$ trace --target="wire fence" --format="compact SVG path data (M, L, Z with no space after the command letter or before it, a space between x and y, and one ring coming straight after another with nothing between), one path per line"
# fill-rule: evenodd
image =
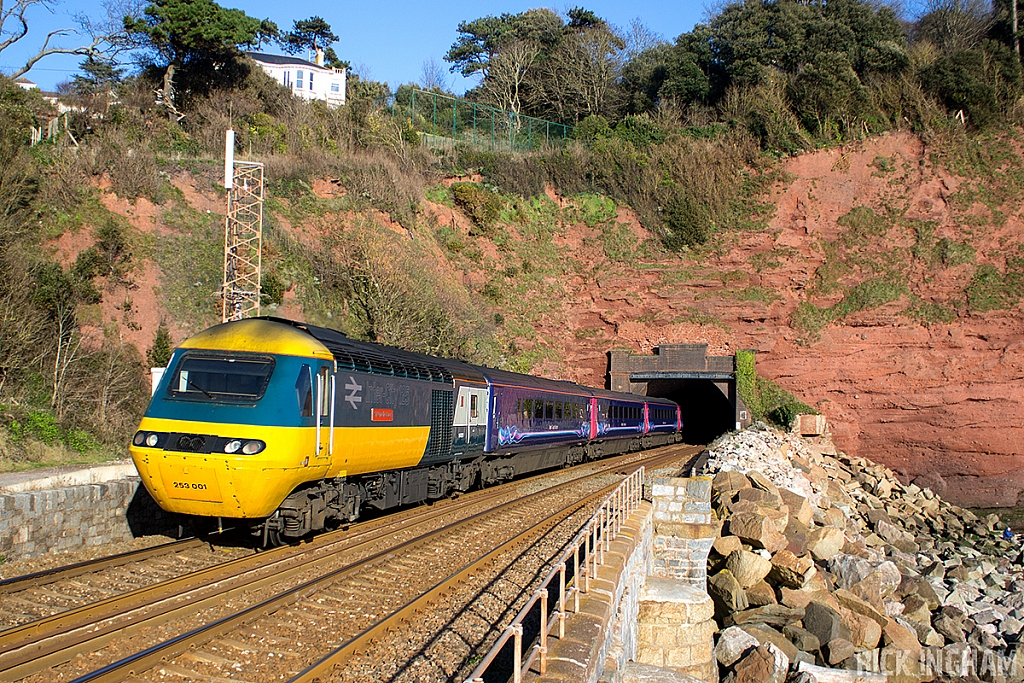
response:
M397 92L377 101L378 106L389 111L393 118L412 127L418 134L422 143L432 148L450 148L457 144L465 144L479 149L529 151L561 146L572 137L573 127L437 93L408 88L402 88Z

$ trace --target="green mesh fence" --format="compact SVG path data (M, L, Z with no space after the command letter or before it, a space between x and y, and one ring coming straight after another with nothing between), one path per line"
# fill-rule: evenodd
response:
M458 143L489 150L535 150L562 145L572 137L573 127L524 115L437 93L401 87L398 92L377 102L378 106L387 109L394 119L410 123L425 145L434 148L448 148Z

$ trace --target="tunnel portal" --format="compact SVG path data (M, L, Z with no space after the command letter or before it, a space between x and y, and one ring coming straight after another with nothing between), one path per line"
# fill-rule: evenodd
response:
M653 355L635 355L627 350L614 350L610 352L609 389L672 400L680 405L684 424L683 435L685 441L692 444L707 444L723 433L748 426L751 422L748 410L736 393L735 356L707 356L707 344L664 344L657 348Z

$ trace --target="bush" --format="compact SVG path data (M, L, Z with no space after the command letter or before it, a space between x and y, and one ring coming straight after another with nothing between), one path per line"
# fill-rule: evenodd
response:
M754 420L763 420L785 429L789 428L797 414L813 414L817 412L769 379L758 376L756 369L756 355L754 351L737 351L736 358L736 371L737 393L750 411Z
M152 347L146 353L147 361L151 367L167 367L173 352L173 343L168 329L165 323L161 321L157 329Z
M452 184L450 188L455 202L471 219L479 230L479 234L489 236L493 235L495 224L500 214L502 204L499 196L476 183L464 182Z

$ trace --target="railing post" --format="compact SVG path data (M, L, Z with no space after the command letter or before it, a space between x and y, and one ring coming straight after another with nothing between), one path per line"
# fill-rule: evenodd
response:
M539 591L540 595L541 604L540 608L541 612L540 635L540 674L545 676L546 670L548 623L548 590L544 588Z
M522 679L522 644L523 628L521 624L516 624L512 626L514 639L514 660L513 683L521 683Z
M566 566L563 561L559 566L560 587L559 588L559 640L564 639L564 635L566 615L565 601L566 581Z

